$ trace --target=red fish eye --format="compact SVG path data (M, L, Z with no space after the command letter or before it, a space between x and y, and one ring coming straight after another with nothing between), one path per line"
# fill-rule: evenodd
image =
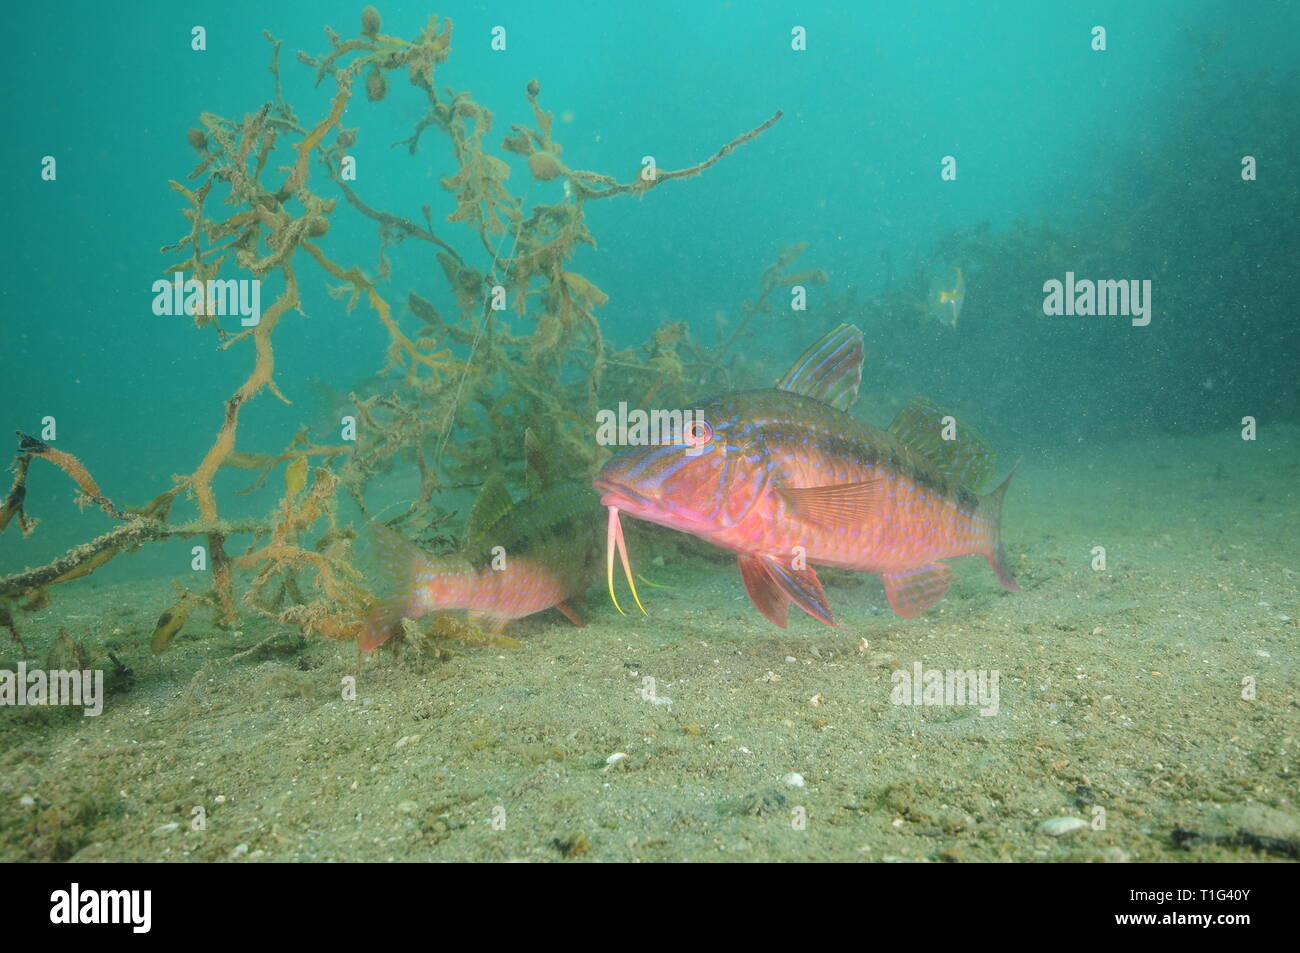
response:
M706 445L711 439L713 434L711 426L706 421L696 421L689 426L684 437L684 442L687 446L697 448Z

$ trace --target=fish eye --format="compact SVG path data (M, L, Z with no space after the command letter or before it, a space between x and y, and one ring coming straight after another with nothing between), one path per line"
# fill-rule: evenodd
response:
M701 419L693 422L687 427L682 441L689 447L696 448L704 446L712 439L713 433L711 425Z

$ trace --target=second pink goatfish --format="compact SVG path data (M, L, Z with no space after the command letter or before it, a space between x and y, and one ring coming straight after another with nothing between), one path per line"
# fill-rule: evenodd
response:
M570 603L579 601L594 578L599 552L599 509L590 487L584 482L550 480L550 467L530 431L526 433L525 445L529 490L525 499L515 503L499 475L486 481L468 517L461 551L450 555L430 555L383 524L373 526L378 564L390 581L390 592L376 603L367 616L358 641L362 650L374 649L399 631L402 618L415 620L436 611L466 610L470 617L498 632L507 623L554 607L577 625L584 624Z
M863 341L860 329L844 323L811 346L773 389L729 394L703 403L687 431L659 445L630 450L607 461L594 481L609 514L606 571L613 598L613 560L617 551L635 597L619 513L680 530L736 553L742 579L752 602L767 619L784 629L790 602L829 626L836 624L813 565L879 573L891 608L908 619L936 604L950 587L947 559L970 554L984 555L1005 591L1017 591L1000 539L1001 506L1011 475L989 494L974 491L992 473L993 457L981 438L923 397L912 400L885 432L865 425L845 413L856 398L862 375Z

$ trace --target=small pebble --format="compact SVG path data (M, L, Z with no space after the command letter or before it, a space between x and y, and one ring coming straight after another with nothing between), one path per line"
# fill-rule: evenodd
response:
M160 834L174 832L179 828L179 824L176 822L171 822L155 829L154 834Z
M22 796L19 802L21 807L31 807L35 806L35 800L30 796Z
M1039 827L1040 832L1051 836L1060 837L1088 827L1087 821L1074 817L1057 817L1044 821Z
M792 656L785 656L785 662L793 664L797 662L796 658Z
M615 752L606 759L606 765L613 765L626 758L628 755L624 752Z
M790 772L783 776L782 782L791 787L800 788L805 788L805 780L802 775L796 772Z

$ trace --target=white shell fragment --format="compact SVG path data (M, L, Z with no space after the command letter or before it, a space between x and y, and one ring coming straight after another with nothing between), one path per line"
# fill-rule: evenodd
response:
M1088 824L1085 820L1075 817L1056 817L1044 821L1039 828L1040 833L1058 837L1069 834L1087 828Z
M802 775L796 772L790 772L783 776L782 782L791 787L800 788L805 788L805 780Z

